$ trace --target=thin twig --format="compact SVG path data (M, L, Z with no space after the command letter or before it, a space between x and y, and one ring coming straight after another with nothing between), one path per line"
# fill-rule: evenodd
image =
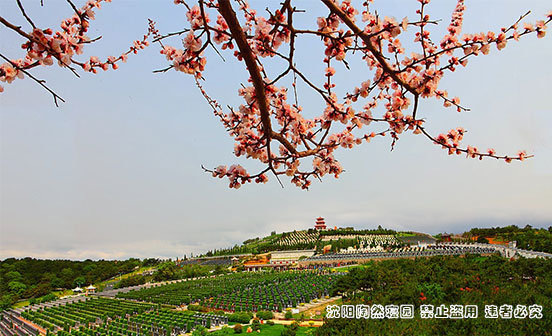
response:
M0 53L0 57L1 57L8 62L13 66L20 71L21 71L27 75L36 82L53 95L54 102L57 108L58 107L59 107L57 100L58 99L62 101L62 103L66 101L56 93L54 91L44 84L46 80L42 80L38 79L24 69L20 67L16 64Z
M33 28L34 29L36 29L36 26L30 18L26 13L20 0L17 0L18 7L19 7L22 14L30 24Z

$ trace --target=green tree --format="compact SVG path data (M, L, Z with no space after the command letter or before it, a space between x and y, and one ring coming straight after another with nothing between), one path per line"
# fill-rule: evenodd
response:
M63 280L65 289L66 288L70 288L72 284L75 277L73 269L67 267L61 270L60 278Z
M19 281L16 280L8 282L8 286L9 290L14 294L20 295L21 294L27 289L27 286L23 283Z
M84 276L79 276L74 279L72 284L74 288L75 287L80 286L84 286L86 284L86 280Z
M64 286L64 281L60 278L56 276L53 276L50 281L52 287L55 288L63 288Z
M4 275L5 279L9 282L14 281L22 281L23 277L22 276L19 272L15 271L11 271L9 272L8 272Z
M165 262L160 265L159 266L157 270L154 274L154 279L157 281L171 280L176 278L177 269L176 265L172 262Z
M0 310L3 310L8 309L16 302L18 297L17 295L9 294L5 294L0 297Z

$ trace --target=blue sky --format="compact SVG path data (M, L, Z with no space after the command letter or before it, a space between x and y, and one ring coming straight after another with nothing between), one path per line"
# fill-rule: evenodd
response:
M340 149L336 155L346 170L338 180L326 176L322 183L315 181L309 191L302 191L285 181L282 189L273 177L266 185L247 185L238 190L229 190L226 181L214 179L199 167L238 163L254 171L258 163L233 157L233 144L195 87L192 77L172 71L162 74L151 73L167 64L156 45L130 57L118 70L75 78L69 71L54 67L38 69L33 73L68 101L56 109L51 96L28 78L4 85L5 91L0 96L0 257L85 258L175 257L233 245L251 237L311 227L318 216L325 217L329 225L371 228L380 225L390 228L428 232L461 232L473 226L531 225L549 227L552 223L552 147L550 89L552 46L550 34L542 40L532 36L511 43L499 53L494 47L489 55L471 59L468 67L447 75L440 85L472 110L465 114L442 108L437 101L423 101L418 112L427 119L426 126L433 135L461 126L468 130L464 143L512 155L522 148L537 156L532 160L508 164L489 159L481 161L450 155L421 136L404 134L392 153L389 138L380 138L349 151ZM103 58L121 53L147 30L147 17L157 21L160 32L171 32L183 27L186 12L169 1L115 1L98 11L89 36L104 36L84 53ZM541 20L550 9L546 1L467 1L463 33L497 30L514 22L520 14L532 9L529 21ZM209 52L205 88L224 105L241 103L236 90L248 79L243 67L227 55L225 63ZM40 27L58 27L60 20L71 15L71 9L63 2L46 2L42 9L35 0L22 2ZM323 68L317 42L306 41L299 53L300 67L320 81ZM413 17L417 1L375 1L381 16ZM434 19L444 19L432 36L439 41L456 2L435 0L427 9ZM14 58L23 56L18 36L0 27L0 52ZM309 11L298 23L309 27L326 11L313 1L299 4ZM1 15L28 28L19 13L15 1L0 0ZM323 108L314 95L299 88L300 104L317 113ZM373 75L364 71L341 72L339 82L357 84ZM267 4L252 3L262 10Z

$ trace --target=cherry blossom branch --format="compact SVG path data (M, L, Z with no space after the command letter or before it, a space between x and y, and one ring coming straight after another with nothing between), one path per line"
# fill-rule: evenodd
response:
M79 10L71 1L66 0L75 13L71 18L66 19L61 22L62 30L54 33L52 29L38 29L28 17L19 1L18 4L23 14L33 26L32 32L26 33L21 27L11 23L4 18L0 16L0 23L12 30L27 40L21 47L27 51L24 58L13 60L0 65L0 81L11 83L14 79L19 78L19 72L31 69L40 65L48 66L53 64L52 58L56 59L60 67L69 69L75 76L81 77L72 65L77 65L85 71L96 73L98 67L105 71L110 67L114 70L118 68L117 61L125 62L128 54L134 53L148 45L147 39L153 28L153 22L150 20L150 31L144 36L143 40L134 41L134 45L125 53L118 57L111 56L104 62L93 56L86 62L77 61L72 56L82 54L84 45L98 40L102 37L91 39L84 34L88 31L89 21L94 18L94 9L99 8L102 1L108 2L111 0L90 0ZM49 89L50 93L54 94L56 105L58 99L63 100ZM35 80L42 86L46 88L43 80ZM0 93L4 89L0 85Z
M12 24L0 16L0 23L4 24L7 27L13 30L22 36L26 38L32 43L39 45L46 50L48 54L54 57L67 68L77 77L81 77L76 71L76 70L68 64L66 64L59 53L54 51L46 44L38 38L32 35L26 33L18 26ZM45 33L38 29L34 29L33 33L39 34L43 34Z
M465 130L461 128L451 130L447 135L441 134L436 138L432 136L421 125L416 127L428 138L437 144L448 150L449 155L456 154L466 153L467 157L483 159L485 157L489 157L497 159L505 160L505 162L509 163L513 160L517 160L522 161L528 158L534 157L534 155L527 155L525 151L519 151L516 157L503 156L497 155L494 149L488 149L487 153L483 153L478 151L477 147L468 146L465 148L458 147L459 142L462 140Z
M30 73L23 68L19 67L15 62L13 62L6 57L2 54L0 52L0 57L10 64L16 69L22 72L28 76L50 93L52 94L56 107L59 107L58 103L58 99L62 101L62 103L66 101L56 93L54 91L44 84L46 80L40 80L35 77Z
M377 60L384 71L384 73L388 75L396 82L407 89L411 93L415 95L418 94L416 88L413 87L399 78L396 72L389 65L382 55L372 43L369 36L362 30L357 26L354 23L332 0L321 0L328 8L331 12L336 14L355 34L355 35L360 37L366 45L368 49Z
M263 125L264 134L268 142L272 136L272 130L268 107L266 103L265 86L259 70L257 66L256 61L253 55L240 24L228 0L219 0L219 10L228 25L232 35L236 42L240 51L240 56L243 58L252 81L255 88L256 102L259 108Z
M466 66L469 57L488 53L493 44L500 50L512 39L516 40L533 32L543 38L552 14L534 24L525 23L521 31L517 26L528 14L522 15L514 24L498 33L460 34L465 7L464 0L458 0L445 36L439 43L434 43L427 24L438 24L441 20L431 20L427 13L429 0L421 0L415 21L409 21L406 16L400 23L389 17L380 18L378 12L371 12L366 0L361 23L357 21L359 11L347 0L339 1L321 0L330 13L325 17L317 18L318 31L294 22L295 14L302 11L293 7L291 0L285 0L273 10L268 7L261 15L244 0L237 0L238 8L234 10L229 0L199 0L192 6L180 0L174 2L185 7L188 26L172 33L160 35L151 21L147 35L119 57L109 57L105 63L94 57L84 63L75 59L83 44L93 42L85 35L95 7L90 5L77 10L71 19L62 23L63 32L78 40L78 45L70 45L70 53L59 47L61 42L48 30L25 33L18 26L8 27L27 39L28 58L0 65L0 80L9 82L24 74L18 68L28 69L51 62L52 57L57 59L61 66L77 65L86 71L95 72L99 69L116 68L119 61L125 61L128 54L135 53L147 45L147 36L153 33L153 41L158 43L169 64L156 72L177 71L193 75L196 85L227 133L234 139L234 154L259 161L264 165L257 174L250 174L241 165L219 166L214 169L201 168L215 176L229 179L231 189L252 182L264 183L268 180L267 173L271 172L282 186L281 176L287 175L293 184L308 190L313 178L320 179L329 173L337 178L344 170L335 156L339 148L351 149L378 136L391 135L391 151L404 132L412 131L447 149L450 154L465 154L475 158L491 157L509 162L533 157L522 152L515 156L501 156L490 150L484 153L471 146L459 147L465 130L459 128L433 138L425 129L425 119L418 117L423 98L438 98L445 107L454 107L459 111L469 111L457 97L449 98L447 91L438 86L447 70L453 72L458 65ZM224 60L222 53L228 52L245 65L250 80L237 89L244 102L240 105L223 109L219 102L207 94L202 85L208 46ZM296 50L301 47L300 38L319 38L325 49L319 78L303 72L303 65L295 60ZM357 62L351 62L352 57L360 57L373 77L351 86L335 80L336 64L343 64L344 69L356 71ZM297 82L298 78L326 105L317 117L307 118L298 101ZM421 53L406 53L401 34L409 27L416 27L414 43L421 45ZM284 65L274 73L265 68L265 60L274 57ZM169 39L180 39L181 49L168 46ZM276 87L290 79L292 91L285 87ZM371 123L383 125L385 130L377 132ZM338 88L346 93L341 99L337 97ZM216 23L211 24L209 15L215 13ZM283 45L287 47L284 52L279 48Z

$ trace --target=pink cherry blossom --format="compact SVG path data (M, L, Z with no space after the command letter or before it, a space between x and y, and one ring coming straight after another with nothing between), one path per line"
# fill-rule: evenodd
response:
M419 8L411 19L404 17L400 22L392 17L381 16L369 6L370 0L360 7L347 0L341 1L323 0L326 16L309 18L290 3L285 2L257 13L246 1L208 0L192 5L189 1L173 0L185 13L184 28L175 33L160 34L153 21L149 21L147 34L131 43L119 56L100 57L83 55L87 46L95 40L87 35L103 0L90 0L73 15L61 21L60 30L33 28L29 33L13 29L25 38L22 57L0 64L0 82L11 83L35 67L57 65L66 68L93 73L115 69L127 61L129 54L135 54L149 46L151 35L168 64L161 71L171 70L190 75L211 109L234 141L233 152L235 156L258 161L262 168L251 174L241 165L220 165L214 169L204 169L215 177L228 179L229 187L237 189L248 182L266 183L271 175L284 179L301 188L308 189L313 181L328 175L339 176L344 172L336 154L340 150L351 149L378 136L389 138L391 149L400 144L399 137L408 132L425 137L451 155L465 153L468 157L481 159L491 157L509 162L531 158L524 150L513 156L499 156L493 148L481 153L476 146L462 146L466 130L458 127L434 136L425 129L426 121L417 114L423 98L434 98L460 112L469 110L460 104L460 99L443 87L442 79L461 66L466 67L471 58L489 54L493 44L500 50L532 33L542 39L552 18L552 13L534 23L525 22L522 29L518 28L525 17L495 32L462 32L466 8L464 0L458 0L443 36L435 36L438 30L428 28L442 21L430 17L429 0L418 0ZM229 107L209 95L203 87L207 58L215 54L224 59L234 57L247 73L241 86L228 90L238 94L239 102ZM305 72L304 65L296 63L296 53L312 44L303 41L317 41L325 52L319 57L313 56L308 62L319 62L322 67L314 74ZM297 87L307 86L322 103L320 110L315 110L312 104L301 106ZM337 72L347 68L365 75L362 80L336 82ZM403 34L409 26L414 29L413 34ZM272 64L284 65L280 69ZM223 79L224 74L214 74Z

